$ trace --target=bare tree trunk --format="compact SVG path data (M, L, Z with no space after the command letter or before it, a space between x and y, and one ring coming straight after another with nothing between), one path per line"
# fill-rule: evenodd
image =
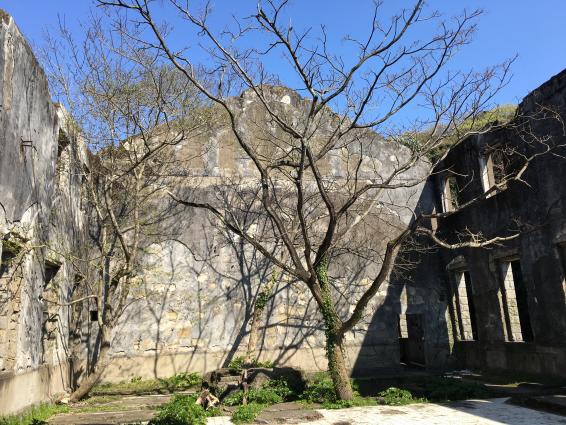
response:
M250 326L250 330L247 348L246 355L246 363L250 364L254 363L257 344L259 337L259 332L260 324L264 308L260 308L256 305L254 309L252 317Z
M71 394L70 399L71 402L76 402L87 396L92 389L98 382L102 374L110 362L109 354L110 348L111 329L104 325L101 330L101 346L100 351L97 357L94 369L85 379L83 379L77 389Z
M316 269L317 278L321 288L321 294L322 302L321 309L325 325L326 343L326 352L328 364L328 368L333 384L336 395L339 400L353 400L353 391L346 366L343 343L343 335L339 330L339 319L332 298L328 275L328 260L326 256L321 262Z
M265 287L257 296L255 301L253 313L250 326L250 331L246 355L246 362L251 365L255 359L255 353L259 336L259 330L261 321L264 311L271 296L274 287L278 278L279 274L274 272Z
M331 335L327 331L327 347L326 347L328 362L329 373L333 382L334 388L336 395L339 400L353 400L353 392L345 360L343 343L343 339L341 336Z

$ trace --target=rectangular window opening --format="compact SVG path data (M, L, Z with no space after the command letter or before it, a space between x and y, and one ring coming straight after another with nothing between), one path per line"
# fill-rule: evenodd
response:
M6 240L2 242L2 247L0 259L0 277L4 277L5 274L7 274L21 252L23 247L16 242L12 242L11 240Z
M454 292L454 304L456 324L456 335L458 340L478 341L478 331L476 319L476 312L473 294L474 294L472 282L468 271L456 271L453 276L455 285Z
M399 319L398 323L399 325L398 330L399 328L399 338L408 338L407 318L405 314L400 314L398 318Z
M490 156L492 169L492 173L493 177L492 186L500 184L504 182L507 177L507 161L504 153L501 149L497 149L492 152Z
M58 264L50 261L46 261L45 263L44 274L44 287L45 289L57 274L62 264Z
M442 198L443 208L444 212L449 212L457 210L459 206L459 190L456 178L453 175L448 177L444 178L442 186Z
M98 310L90 310L90 321L93 322L97 322L98 320Z
M479 156L479 161L481 181L484 192L487 192L495 186L498 186L498 190L502 190L506 188L505 182L509 177L510 170L514 167L511 163L513 154L510 150L500 145L492 147L489 147L487 151ZM493 191L490 196L497 192Z
M532 341L534 337L531 325L530 315L528 305L528 292L523 277L519 260L500 261L502 285L501 284L502 297L502 304L506 338L507 341L524 342Z
M11 252L3 249L0 261L0 277L3 277L8 271L10 267L10 265L15 257L15 255Z

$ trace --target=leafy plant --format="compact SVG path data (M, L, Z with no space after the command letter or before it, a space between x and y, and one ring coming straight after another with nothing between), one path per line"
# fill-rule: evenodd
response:
M250 403L269 405L280 403L288 399L293 393L284 379L273 379L275 380L270 380L263 384L261 388L251 388L248 392L247 401ZM233 406L241 405L243 401L244 392L241 390L229 394L223 401L224 405Z
M252 423L265 407L265 405L254 403L250 403L248 404L239 406L237 410L232 414L232 420L235 424L248 423Z
M284 400L287 400L295 394L291 389L286 379L282 378L278 378L276 379L272 379L266 382L261 388L273 390L277 394Z
M493 393L483 385L479 383L464 381L450 378L440 377L441 378L436 378L425 384L425 391L429 399L435 401L445 401L469 399L473 398L478 399L488 398L494 395Z
M320 404L337 402L337 400L332 381L327 374L316 374L308 384L301 396L302 400L309 403L320 403Z
M251 363L247 362L245 356L240 356L235 358L228 364L228 368L240 371L246 368L273 368L273 362L268 360L264 361L253 360Z
M328 401L321 404L326 409L338 409L354 407L370 406L374 406L378 404L376 399L371 397L362 397L358 395L354 395L353 400L336 400L332 402Z
M167 388L171 390L181 390L200 385L202 382L202 378L199 373L193 372L185 372L176 374L168 378L160 378L159 380L162 385Z
M139 394L162 393L168 393L200 385L202 381L202 377L197 373L191 372L177 374L167 378L149 379L145 380L138 376L133 377L129 381L125 381L118 383L105 383L96 385L93 389L90 394L97 396L105 395Z
M416 398L413 397L412 393L407 390L402 389L395 387L391 387L387 389L378 393L378 399L381 404L397 406L426 401L426 399Z
M245 357L241 356L233 358L230 362L229 361L228 368L238 370L242 370L246 362L246 361Z
M149 423L151 425L206 425L207 417L213 416L219 413L217 409L206 410L200 405L196 404L196 396L180 395L176 395L171 401L160 408L157 414Z

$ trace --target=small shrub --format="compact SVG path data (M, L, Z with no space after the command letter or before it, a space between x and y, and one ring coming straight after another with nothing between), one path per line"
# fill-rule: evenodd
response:
M185 389L196 386L201 385L202 381L202 377L198 373L194 372L187 372L185 373L179 373L172 376L168 378L160 378L159 380L161 384L165 387L170 390L180 390Z
M279 378L275 379L271 379L264 384L262 388L274 390L273 391L277 394L284 400L287 400L293 396L294 396L294 393L289 386L288 382L283 378Z
M251 388L248 392L247 402L251 403L269 405L280 403L286 400L293 394L287 383L284 379L273 379L275 380L270 380L263 384L261 388ZM233 406L242 405L244 393L241 389L228 395L223 401L224 405Z
M391 405L395 406L404 405L424 401L424 399L414 398L410 391L394 387L391 387L379 393L378 394L378 398L381 403L387 405Z
M336 396L332 381L328 375L323 373L314 376L301 396L301 400L307 403L315 403L322 404L323 407L327 409L337 409L355 407L377 405L375 398L365 397L361 397L358 392L358 386L353 381L352 385L354 396L353 400L339 400Z
M337 400L333 402L325 402L321 405L326 409L338 409L354 407L371 406L375 406L377 403L376 399L371 397L362 397L356 394L355 393L353 400Z
M232 392L223 399L222 402L224 405L231 406L237 406L243 403L243 390L238 390Z
M237 410L232 414L232 420L235 424L248 423L252 423L265 407L264 405L255 403L251 403L239 406Z
M217 409L207 411L201 406L196 404L196 396L176 395L171 401L160 408L157 414L149 423L151 425L206 425L207 417L213 416L217 413Z
M273 361L268 360L262 361L254 360L252 363L252 367L263 368L273 368L274 366L274 365Z
M274 389L270 388L261 388L257 389L251 388L248 393L248 402L253 403L271 405L283 402L283 398Z
M241 356L233 359L232 359L228 365L228 368L238 370L242 370L246 362L246 361L245 357Z
M336 395L334 389L332 380L325 374L316 374L308 384L300 398L309 403L318 403L322 404L327 403L333 403L337 401Z
M130 382L133 383L140 383L142 381L142 377L140 376L135 376L131 378Z
M435 401L446 401L470 399L480 399L492 397L493 393L483 385L479 383L465 381L443 377L441 378L437 378L425 384L425 391L429 399Z
M240 371L246 368L273 368L273 361L262 361L254 360L250 363L246 362L246 358L244 356L240 356L235 358L228 364L228 368Z

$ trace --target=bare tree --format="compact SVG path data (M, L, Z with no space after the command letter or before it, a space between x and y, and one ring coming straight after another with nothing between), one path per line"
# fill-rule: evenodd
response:
M85 254L69 253L78 272L83 276L77 298L70 302L78 312L92 310L98 325L95 347L84 377L71 396L71 401L83 398L98 381L110 361L109 354L113 330L132 300L129 296L132 288L139 286L143 278L144 254L151 244L163 242L174 236L171 220L180 208L165 195L163 183L187 166L175 154L173 147L179 142L199 133L205 123L206 109L190 83L179 77L179 73L171 67L156 65L154 58L129 44L127 39L113 39L111 29L106 28L94 16L85 28L85 37L77 43L63 25L57 38L49 38L42 55L55 94L69 109L66 119L67 136L85 140L88 148L88 162L81 168L84 208L88 217L88 236Z
M363 320L366 309L390 274L400 247L412 235L422 233L450 246L425 225L415 202L406 202L407 198L417 195L434 168L427 156L448 139L461 139L472 127L480 112L489 106L495 94L508 80L511 60L480 72L450 70L450 61L460 48L471 41L481 11L464 12L458 17L446 18L420 1L392 16L383 16L382 2L374 2L369 9L366 39L343 38L348 47L346 54L332 52L332 36L324 27L299 29L289 22L289 1L259 0L257 10L248 17L237 18L232 26L218 30L210 19L212 4L195 5L183 0L98 0L106 10L117 10L122 36L174 68L214 106L215 113L224 118L241 152L252 162L254 174L226 185L224 190L236 192L243 202L231 202L187 197L179 187L171 189L171 197L184 206L208 210L222 224L268 258L283 273L305 284L316 303L324 324L328 365L337 397L346 400L353 398L344 352L346 334ZM167 8L181 20L183 33L199 41L180 48L169 40L175 29L158 19L157 8ZM250 233L241 221L243 206L268 220L270 232ZM250 126L235 94L245 90L244 99L253 99L260 108L255 125ZM517 237L513 233L487 239L475 233L457 243L480 247ZM373 276L369 279L341 279L349 263ZM304 99L278 89L282 79L302 94ZM327 171L334 157L341 163L339 174ZM419 109L419 118L404 124L413 107ZM275 59L284 71L270 71L269 61ZM272 249L273 244L280 244L282 253ZM144 30L132 36L131 28Z

